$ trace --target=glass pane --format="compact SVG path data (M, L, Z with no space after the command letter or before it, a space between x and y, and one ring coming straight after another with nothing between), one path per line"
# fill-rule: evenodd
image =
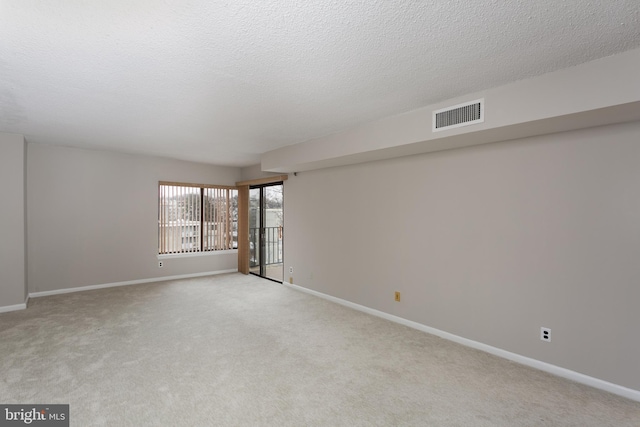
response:
M200 251L200 216L201 212L199 188L161 185L160 190L161 195L160 208L160 219L161 219L159 236L160 244L160 253L171 253L194 252Z
M249 235L250 257L249 262L250 272L260 275L260 243L259 239L260 225L261 205L260 188L250 189L249 200Z
M264 258L265 270L264 275L269 278L282 282L283 278L283 227L284 223L283 218L283 184L268 186L264 188L264 227Z

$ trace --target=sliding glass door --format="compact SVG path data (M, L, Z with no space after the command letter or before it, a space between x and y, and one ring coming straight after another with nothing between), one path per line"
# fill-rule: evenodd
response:
M268 184L250 187L249 202L249 229L250 251L250 273L279 282L283 282L283 238L284 228L283 205L283 182Z

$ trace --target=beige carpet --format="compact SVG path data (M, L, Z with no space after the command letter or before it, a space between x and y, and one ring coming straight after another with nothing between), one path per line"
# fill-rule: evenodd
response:
M409 425L438 426L640 426L640 404L431 336L252 276L232 275L122 287L33 299L27 311L0 314L0 403L69 403L72 426L236 426L390 426Z

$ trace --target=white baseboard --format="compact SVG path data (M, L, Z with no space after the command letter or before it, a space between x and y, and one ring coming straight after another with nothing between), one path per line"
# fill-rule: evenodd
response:
M461 344L465 346L480 350L539 370L602 390L636 401L640 402L640 391L628 388L547 363L462 337L434 328L358 304L296 285L283 282L283 285L342 305L372 315L394 322Z
M22 310L26 309L27 306L26 301L25 303L12 305L8 306L0 306L0 313L15 311Z
M239 271L236 269L230 269L228 270L222 270L198 273L180 275L159 277L111 283L86 286L81 287L69 288L47 291L29 293L29 297L34 298L77 292L114 287L133 285L139 284L174 280L207 276L229 273L233 273Z

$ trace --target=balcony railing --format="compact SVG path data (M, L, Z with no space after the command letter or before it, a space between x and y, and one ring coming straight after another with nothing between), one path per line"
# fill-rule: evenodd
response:
M260 228L250 228L250 266L253 267L260 265L260 256L262 256L265 265L281 264L283 261L283 227L264 227L264 253L260 255L259 232Z

